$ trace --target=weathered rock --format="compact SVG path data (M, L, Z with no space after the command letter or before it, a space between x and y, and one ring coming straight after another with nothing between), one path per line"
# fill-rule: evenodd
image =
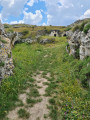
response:
M13 74L13 68L14 68L12 56L11 49L10 41L11 43L10 39L3 37L3 41L4 40L8 43L4 43L0 42L1 47L0 50L0 60L2 64L3 63L2 65L1 63L0 69L0 79L5 78L5 77Z
M62 34L62 36L66 36L65 35L69 37L70 37L74 34L73 33L70 29L70 31L67 31Z
M60 30L51 30L51 32L49 36L53 36L56 37L60 36Z
M43 36L44 35L51 34L46 32L48 31L46 30L38 30L37 33L37 37L39 35Z
M90 56L90 29L87 34L86 36L83 32L81 35L81 39L80 37L81 40L80 49L80 58L82 61L85 57Z
M0 29L2 30L2 34L0 36L3 41L0 41L0 80L6 77L7 76L14 74L13 73L13 68L14 68L12 56L11 47L11 40L10 39L5 37L4 28L4 27L0 22Z
M53 38L51 39L44 39L40 40L39 44L40 42L40 44L53 43L55 42L55 39Z
M0 21L0 35L3 35L5 33L4 29L4 25L1 23L1 19Z
M77 30L78 31L75 31L72 35L71 31L69 34L69 30L67 34L69 37L70 38L68 42L69 43L70 53L68 54L72 55L77 58L77 50L79 55L79 56L82 61L85 57L90 56L90 29L87 34L84 34L84 33Z

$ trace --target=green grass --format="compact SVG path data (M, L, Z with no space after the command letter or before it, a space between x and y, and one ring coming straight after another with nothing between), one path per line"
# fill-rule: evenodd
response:
M55 104L55 100L51 98L50 100L49 98L49 103L53 105Z
M85 85L84 82L87 81L89 72L89 67L87 67L87 63L89 62L90 58L84 59L86 60L80 61L79 59L75 59L67 54L65 48L67 44L66 41L67 41L65 37L56 37L56 43L54 44L48 44L44 45L36 44L31 45L23 44L18 44L14 47L12 51L14 62L15 67L14 70L14 75L2 81L0 89L0 119L3 119L8 112L10 110L11 110L16 107L15 102L18 101L18 95L24 90L28 88L26 87L30 87L31 91L30 95L28 96L35 97L39 96L39 94L34 84L34 79L31 78L33 74L37 72L37 70L40 71L46 71L43 73L44 75L49 72L51 76L52 77L47 79L50 83L49 82L48 87L46 90L46 96L51 96L51 100L48 101L51 103L48 107L50 110L50 115L52 118L52 120L60 120L60 119L64 120L68 119L69 120L89 120L89 109L90 111L89 102L89 92L87 84ZM83 83L86 87L87 88L83 88ZM47 55L50 57L45 57L43 56ZM27 82L31 82L28 85ZM56 78L54 77L57 76Z
M28 119L30 115L25 109L20 109L18 112L19 117L21 118Z
M89 21L87 20L82 22L80 22L82 23L78 25L74 25L74 27L72 29L73 32L77 31L75 30L84 31L85 34L87 34L87 33L90 28L90 23L89 25L90 19ZM68 29L67 27L66 29Z
M27 101L27 105L28 103L31 107L35 104L42 101L42 99L38 98L40 99L36 99L28 98Z
M16 25L14 26L23 26L23 27L16 29L18 28L14 28L10 25L6 25L5 30L8 31L8 29L11 29L16 32L23 32L25 30L32 31L30 32L35 32L39 30L47 30L47 32L51 31L52 30L60 30L62 32L67 28L64 26L37 26L33 27L31 24L31 26L27 25L23 24L25 25L21 24Z
M1 61L0 62L0 67L4 67L5 63Z
M31 88L30 91L30 93L28 93L29 97L39 97L40 95L37 89L35 88Z
M83 30L85 34L86 33L87 35L87 33L90 28L90 23L86 25Z
M75 32L77 30L79 30L79 25L77 25L73 27L72 31Z
M0 41L5 44L8 42L4 40L3 40L0 36Z

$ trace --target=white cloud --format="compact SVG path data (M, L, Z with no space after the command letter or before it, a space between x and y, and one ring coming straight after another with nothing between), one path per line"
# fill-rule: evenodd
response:
M47 26L47 24L45 23L43 23L42 26Z
M16 17L20 15L22 13L25 3L27 3L28 0L0 0L0 4L3 8L1 12L2 16L2 19L5 19L9 17L7 16L16 16Z
M29 9L27 8L23 9L26 11Z
M53 3L52 0L42 0L45 1L47 9L47 20L48 18L47 23L49 26L50 24L53 25L68 25L75 21L75 20L79 19L82 14L84 14L85 11L90 8L90 0L53 0ZM61 5L56 4L59 2ZM88 16L90 17L89 14ZM87 16L86 14L85 16Z
M30 12L28 13L24 11L24 16L23 21L28 24L31 24L36 25L40 23L43 17L40 10L36 10L35 13L36 14L34 14Z
M37 0L31 0L27 3L27 5L32 6L33 6L34 3L39 1Z
M18 23L18 21L13 21L9 23L11 24L21 24L25 22L22 20L21 19Z
M16 21L13 21L9 24L14 24L25 23L35 25L39 25L39 24L42 20L43 17L40 10L36 10L35 13L36 14L30 13L32 12L26 13L28 12L24 11L24 16L23 20L18 21L20 22Z
M12 7L14 4L14 0L11 0L9 6L10 7Z
M3 21L7 20L9 16L15 16L15 17L19 16L22 12L24 15L24 18L18 22L16 21L14 21L14 23L25 22L23 23L35 24L39 24L41 21L43 17L41 13L42 12L46 14L47 14L47 23L45 24L50 25L67 25L73 22L78 19L83 18L90 17L90 0L0 0L0 6L2 6L2 9L0 15L0 19L2 18ZM29 9L28 8L24 8L24 6L25 4L30 6L31 7L35 4L33 3L38 3L40 1L45 1L45 6L46 4L47 11L45 11L37 10L34 14L31 12L25 12ZM23 12L24 9L24 13Z
M86 12L85 10L84 16L83 14L80 18L82 19L86 18L90 18L90 10L89 8Z

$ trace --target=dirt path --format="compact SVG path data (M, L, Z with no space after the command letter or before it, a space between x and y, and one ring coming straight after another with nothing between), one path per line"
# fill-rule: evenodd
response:
M41 70L37 76L37 74L32 77L35 81L35 83L37 87L37 89L40 95L40 97L34 97L36 98L32 97L32 98L37 101L39 99L40 101L35 103L35 104L31 106L28 104L27 103L28 95L30 92L30 88L27 88L24 93L19 95L19 99L23 104L23 106L21 107L18 106L15 110L10 111L8 115L7 116L8 119L11 120L50 120L49 116L48 113L49 115L49 110L47 109L47 105L49 105L48 101L49 99L50 98L45 96L45 91L48 86L48 85L43 84L47 82L48 84L48 79L42 77L43 70L42 72ZM20 118L18 114L18 111L21 109L25 109L26 112L29 113L30 116L28 118L22 117ZM49 78L50 78L50 74L49 73L45 76ZM29 85L29 82L28 83Z

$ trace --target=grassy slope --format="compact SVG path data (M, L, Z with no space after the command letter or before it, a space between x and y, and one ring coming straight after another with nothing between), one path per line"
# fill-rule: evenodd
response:
M76 77L75 69L76 71L78 67L79 60L75 59L71 56L71 57L67 55L65 50L66 42L66 38L63 37L61 38L56 37L56 41L57 40L56 44L48 44L44 46L39 44L28 45L24 44L17 44L13 50L13 55L15 67L13 76L8 78L8 79L3 80L2 85L0 89L0 119L1 119L7 114L8 110L13 109L15 106L16 108L15 101L18 101L18 94L24 90L22 89L26 89L28 85L26 82L33 79L31 77L34 72L38 70L42 70L46 73L50 72L52 77L52 78L48 80L51 81L48 88L46 90L46 96L51 96L52 99L48 101L52 104L51 105L47 107L50 109L50 115L52 118L52 120L67 120L80 120L84 119L85 120L89 120L89 113L88 90L83 89L79 81ZM43 56L48 55L48 58Z
M17 32L22 32L24 30L35 31L47 29L48 30L58 30L62 31L67 27L61 26L39 26L33 27L29 27L25 26L27 27L14 28L11 26L8 27L10 28L5 28L6 32L7 31L10 29L11 29ZM21 25L20 24L20 26L21 26Z
M37 31L40 30L48 30L46 31L50 33L51 30L60 30L62 32L67 28L63 26L35 26L37 27L31 26L32 27L28 26L30 27L25 26L27 27L13 28L13 27L9 25L8 27L10 28L5 28L6 33L7 32L12 31L18 32L29 31L29 33L22 38L25 38L30 37L35 38L36 34L37 36ZM20 26L18 25L20 24L16 25L16 26ZM24 24L20 25L21 26Z

